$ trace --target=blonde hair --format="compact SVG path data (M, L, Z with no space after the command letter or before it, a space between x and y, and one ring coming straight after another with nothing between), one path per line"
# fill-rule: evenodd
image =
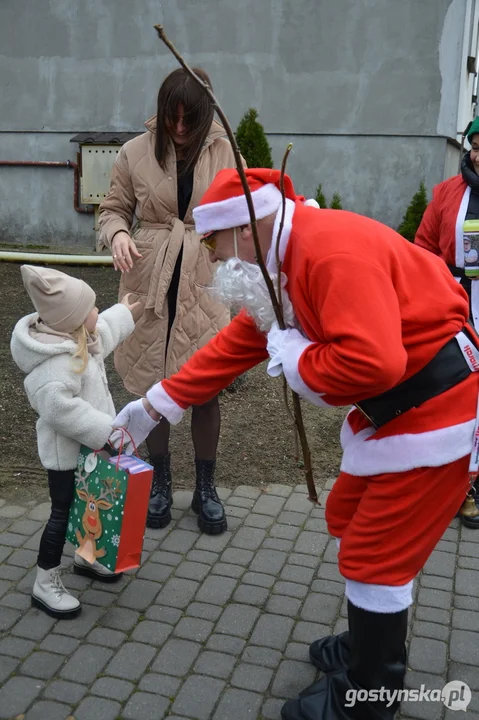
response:
M88 355L88 335L84 324L72 333L72 338L77 344L77 351L73 356L73 360L80 360L79 364L74 362L73 371L78 374L83 373L87 366L89 358Z

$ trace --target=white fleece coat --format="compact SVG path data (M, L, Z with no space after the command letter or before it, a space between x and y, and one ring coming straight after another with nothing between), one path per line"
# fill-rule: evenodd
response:
M44 344L30 335L29 328L38 316L36 312L20 319L14 329L11 341L11 350L14 361L27 376L24 385L30 404L39 416L36 426L39 456L43 467L52 470L70 470L76 468L81 444L98 450L107 442L112 430L112 420L116 415L105 372L104 359L133 332L134 326L132 314L124 305L117 304L100 314L97 325L97 330L101 345L101 353L89 355L88 365L82 374L75 374L72 359L78 347L73 341L67 340L52 344Z

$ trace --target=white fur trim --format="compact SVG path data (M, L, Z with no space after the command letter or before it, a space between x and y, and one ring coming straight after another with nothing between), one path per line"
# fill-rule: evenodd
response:
M472 450L475 419L460 424L422 433L408 433L386 437L376 440L371 438L375 431L371 426L354 435L346 417L341 430L341 444L344 450L341 465L341 471L358 476L368 476L391 472L402 472L421 467L438 467L452 462L470 454Z
M313 207L317 209L320 209L320 207L318 203L315 199L309 199L304 202L304 206Z
M291 200L287 198L285 204L285 216L281 236L279 239L279 259L283 263L292 228L293 217L295 209L295 203ZM278 235L282 212L282 204L281 202L274 223L272 236L273 240L266 259L266 266L269 273L277 273L276 252L276 244L278 241Z
M464 233L464 224L470 197L471 190L470 186L467 186L462 199L456 220L455 235L455 263L457 267L463 268L465 263L464 256L464 241L463 237Z
M152 386L145 396L156 411L166 418L171 424L176 425L182 420L185 410L178 405L166 392L163 388L161 382Z
M362 583L354 580L346 579L346 588L345 592L346 596L351 603L357 607L368 611L380 613L396 613L408 608L412 603L412 597L413 581L401 586L393 586Z
M251 221L245 195L240 195L216 202L198 206L193 211L196 232L202 234L212 231L222 230L249 224ZM275 212L281 203L282 198L280 190L273 184L269 183L251 193L255 212L256 219L261 219Z
M317 393L311 390L305 383L300 375L298 366L300 358L306 349L314 343L305 338L299 339L299 338L287 344L287 352L281 355L282 366L284 375L291 389L301 397L307 400L316 406L325 408L332 407L322 399L325 393Z

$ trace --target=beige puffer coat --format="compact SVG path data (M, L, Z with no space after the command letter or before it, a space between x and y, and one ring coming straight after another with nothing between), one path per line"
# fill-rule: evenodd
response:
M134 311L135 331L115 352L115 366L127 390L141 397L156 382L176 372L193 353L207 343L230 319L229 312L204 289L212 279L213 267L194 229L192 211L219 170L235 166L233 153L223 127L214 120L195 168L192 197L183 222L178 219L176 158L173 145L168 156L166 172L161 169L155 157L156 117L146 123L148 131L126 143L119 152L112 174L110 190L100 207L100 241L103 247L110 248L114 234L120 230L130 231L142 259L134 258L134 268L121 276L119 298L130 292L142 303ZM176 312L167 348L168 308L167 295L176 261L183 244L183 251Z

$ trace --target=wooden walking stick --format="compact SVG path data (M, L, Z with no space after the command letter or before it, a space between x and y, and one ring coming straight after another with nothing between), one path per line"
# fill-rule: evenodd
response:
M281 329L286 329L282 311L281 292L281 277L280 266L278 270L278 294L277 296L270 276L266 268L262 254L257 231L257 224L253 202L235 137L228 120L209 85L196 75L173 45L167 36L162 25L154 25L159 37L175 57L183 68L206 92L223 124L231 144L246 200L251 222L251 226L257 261L266 284L278 324ZM303 454L304 470L310 500L315 503L319 503L313 477L310 452L303 421L299 396L293 392L293 405L295 425L300 439ZM282 214L276 249L276 256L278 261L278 249L279 239L284 221L285 205L285 196L283 183L286 161L290 148L285 153L281 172Z

